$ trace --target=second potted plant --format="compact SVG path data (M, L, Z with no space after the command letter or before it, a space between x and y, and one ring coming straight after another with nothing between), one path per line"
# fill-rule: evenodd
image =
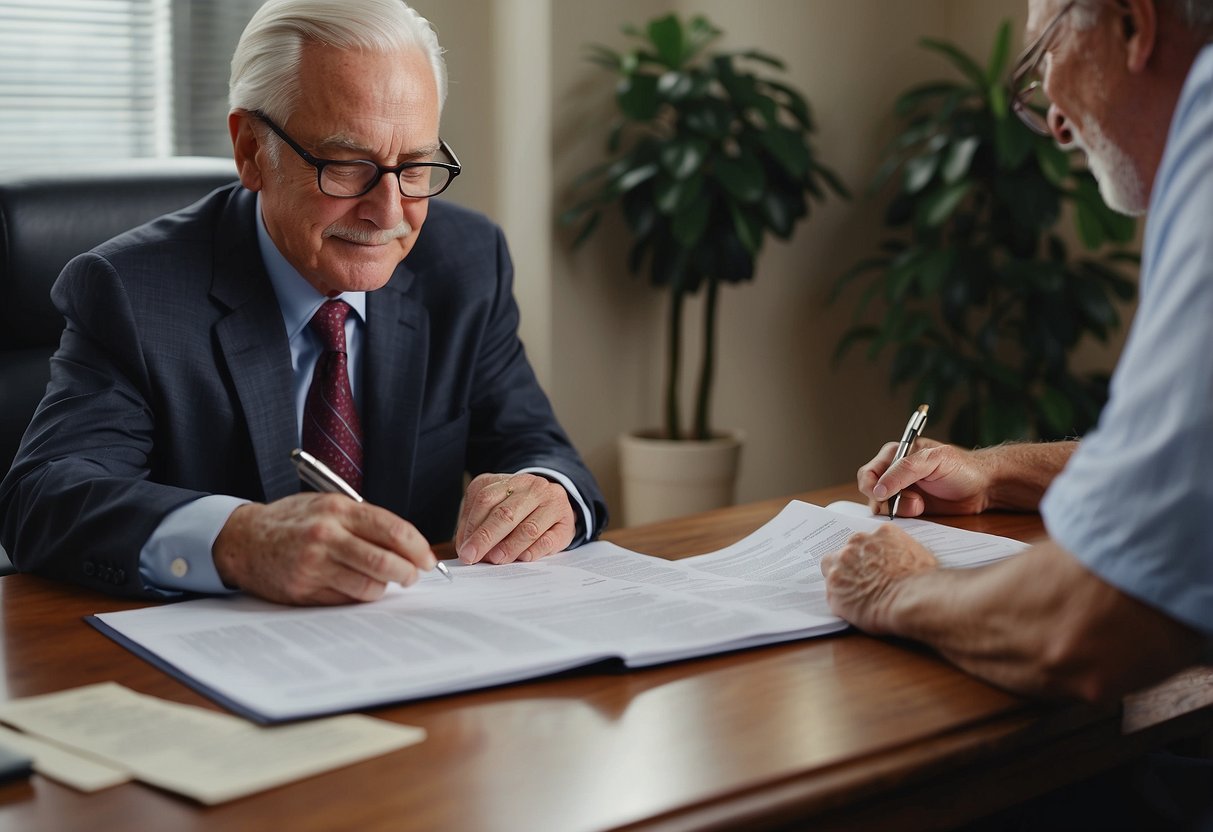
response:
M627 267L669 294L663 427L658 430L638 432L621 440L625 524L633 524L731 503L740 444L740 433L721 434L710 426L711 391L715 365L717 307L721 284L753 280L756 258L768 233L786 239L809 212L810 200L848 194L835 175L817 160L810 138L815 128L808 104L800 92L756 70L783 70L782 61L757 50L711 52L706 47L722 33L701 15L685 22L672 14L652 21L643 29L623 28L638 44L623 52L595 46L591 59L617 75L616 99L619 115L606 137L610 160L585 172L575 183L583 198L561 217L565 223L581 225L575 245L591 235L604 209L618 204L632 238ZM689 429L684 426L680 387L685 299L703 290L702 351ZM734 469L723 474L711 473L711 457Z

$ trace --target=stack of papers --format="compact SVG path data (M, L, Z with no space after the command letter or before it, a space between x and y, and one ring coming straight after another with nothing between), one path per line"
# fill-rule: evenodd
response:
M415 744L426 737L422 729L356 715L270 728L259 727L232 716L137 693L115 683L103 683L0 703L0 719L25 733L2 730L5 742L14 744L33 759L36 771L82 791L93 791L136 779L192 798L207 805L216 804Z
M375 603L333 608L286 607L243 596L204 599L89 617L91 624L236 713L267 723L346 711L533 678L611 658L636 667L832 633L848 626L828 610L819 560L842 547L853 532L875 529L883 522L857 504L834 505L832 511L795 500L758 531L717 552L670 562L600 541L533 563L452 565L453 583L432 572L411 588L393 587ZM950 566L971 566L1004 558L1026 547L1017 541L916 520L895 520Z

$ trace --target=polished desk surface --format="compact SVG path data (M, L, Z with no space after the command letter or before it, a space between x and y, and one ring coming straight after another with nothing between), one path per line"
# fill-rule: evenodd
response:
M1115 764L1171 740L1207 732L1213 724L1213 671L1196 668L1115 708L1035 703L997 690L953 668L917 646L850 633L632 671L596 667L545 679L373 710L373 715L425 728L429 737L420 745L209 809L135 782L86 796L42 777L0 786L0 830L212 829L350 829L539 830L780 828L812 816L814 828L918 828L963 822ZM147 694L210 708L216 706L81 622L83 615L140 606L20 574L0 579L4 674L2 695L11 699L110 679ZM608 534L622 546L673 558L712 550L736 541L776 514L787 500L771 500ZM995 515L947 520L965 527L1030 540L1042 533L1035 515ZM842 487L797 496L819 504L858 496Z

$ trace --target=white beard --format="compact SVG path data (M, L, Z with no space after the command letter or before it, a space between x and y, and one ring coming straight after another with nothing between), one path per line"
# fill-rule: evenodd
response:
M1099 185L1099 191L1106 204L1115 211L1131 216L1141 216L1146 212L1148 197L1147 192L1129 156L1117 145L1110 140L1094 120L1088 119L1085 124L1085 137L1071 126L1073 145L1086 154L1089 169Z

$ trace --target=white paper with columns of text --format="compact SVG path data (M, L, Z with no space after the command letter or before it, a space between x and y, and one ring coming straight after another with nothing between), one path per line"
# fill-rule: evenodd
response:
M234 711L261 722L288 720L467 690L541 676L615 657L634 667L833 633L847 626L827 608L819 560L842 546L852 533L881 525L864 507L839 505L845 514L794 500L769 522L739 542L715 552L670 562L601 541L533 563L450 565L454 583L432 572L411 588L392 587L379 602L333 608L290 608L243 596L203 599L94 616L89 620L106 633ZM917 520L895 520L939 555L946 566L971 566L1006 557L1025 548L1020 542Z

